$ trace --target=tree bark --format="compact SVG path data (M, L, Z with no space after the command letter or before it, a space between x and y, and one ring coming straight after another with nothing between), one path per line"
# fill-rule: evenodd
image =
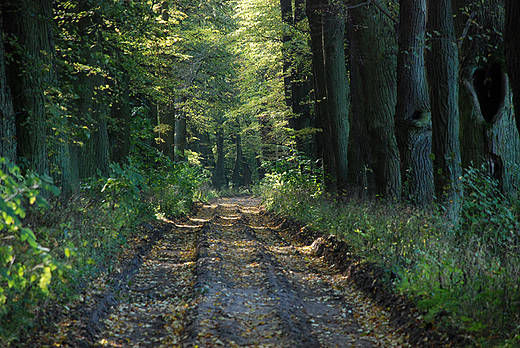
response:
M7 42L16 42L12 45L6 44L5 51L13 57L7 68L7 75L13 101L13 109L16 116L16 134L18 163L24 171L28 169L40 174L49 174L48 152L47 145L47 117L45 109L45 89L52 79L52 73L54 69L52 65L53 50L52 33L52 1L21 0L2 3L2 17L5 34L13 39Z
M431 203L434 195L433 168L430 156L431 152L431 117L429 96L424 58L425 37L426 29L426 0L400 0L400 13L397 70L397 101L395 118L396 136L399 148L401 163L401 181L408 184L403 186L403 193L407 194L412 201L420 205Z
M174 150L175 118L175 114L171 105L162 105L158 111L158 140L159 146L163 154L172 161L175 161L174 154Z
M187 148L187 118L186 113L183 109L184 98L177 98L175 104L175 135L174 139L175 143L174 152L175 161L178 162L187 160L187 157L185 156L185 152Z
M460 63L461 61L459 106L461 137L461 156L463 169L470 166L479 167L485 163L489 174L499 181L502 192L507 195L513 194L517 191L514 180L517 175L516 165L520 160L520 142L518 133L514 124L513 110L511 101L512 97L507 74L503 70L504 52L501 48L502 40L500 33L504 28L504 22L500 13L502 6L501 1L493 0L481 3L465 0L459 0L457 8L469 8L469 15L457 12L459 32Z
M316 136L316 158L321 159L322 163L324 177L323 179L326 189L330 191L336 191L336 181L332 179L336 177L336 162L331 142L332 136L328 110L327 97L327 89L325 75L324 51L323 42L323 17L322 12L325 8L325 0L307 0L306 4L306 8L310 31L311 41L313 79L314 83L314 109L316 122L316 126L319 130Z
M241 142L241 138L240 134L237 134L235 138L235 149L236 147L235 165L233 170L233 174L232 181L234 185L235 189L239 189L242 183L241 180L241 171L243 159L243 156Z
M354 117L363 117L367 132L369 148L368 165L369 173L373 178L374 188L370 190L377 195L396 199L400 198L401 182L399 159L399 152L394 131L394 119L396 103L396 58L397 39L394 24L372 3L368 8L364 6L351 9L352 25L357 29L353 30L351 48L354 52L351 64L356 65L359 80L352 80L352 84L357 84L359 99L352 99L356 103L363 103L362 107L355 107L363 113ZM360 5L365 1L355 0L352 5Z
M3 157L12 163L16 163L16 134L15 115L13 107L13 103L6 72L4 44L2 39L0 41L0 157ZM1 20L0 23L0 37L3 37L3 30Z
M339 12L339 8L335 7L331 1L328 7L325 11L323 19L323 42L326 88L326 92L327 108L330 120L331 137L330 139L334 153L337 187L340 192L344 192L347 188L348 172L348 149L349 127L350 91L346 68L344 47L345 37L345 21Z
M124 71L122 78L117 87L118 91L118 96L111 106L111 114L112 118L115 122L115 129L109 134L110 140L111 160L117 163L127 163L128 157L130 153L130 120L131 114L130 101L129 78L128 73Z
M217 155L217 159L214 171L212 177L212 183L214 187L218 189L222 189L223 187L227 186L227 180L225 175L224 160L224 139L221 128L216 131L216 141Z
M104 95L100 88L106 83L105 78L98 72L81 72L75 86L78 96L78 107L79 113L78 122L80 126L86 127L86 134L83 140L83 145L77 151L77 161L81 178L85 179L99 175L108 176L110 172L109 165L110 160L109 151L108 129L106 120L109 113L108 107L103 99ZM102 39L99 26L101 18L94 12L87 16L83 17L79 20L78 27L81 40L80 44L83 53L82 58L85 64L91 66L93 71L97 68L104 68L99 63L98 59L102 52ZM92 10L90 2L86 0L80 0L78 4L78 12L88 12Z
M515 113L516 127L520 135L520 44L519 40L520 36L520 26L517 24L520 17L520 2L517 0L505 0L506 15L504 39L505 45L505 51L506 63L511 83Z
M459 95L458 80L459 65L458 56L458 49L455 37L451 0L428 1L428 10L427 29L431 37L431 46L426 56L427 76L430 88L431 113L432 117L432 147L434 171L435 194L439 202L447 204L448 216L454 220L458 218L460 206L461 189L460 185L461 167L459 133L459 118L458 99Z

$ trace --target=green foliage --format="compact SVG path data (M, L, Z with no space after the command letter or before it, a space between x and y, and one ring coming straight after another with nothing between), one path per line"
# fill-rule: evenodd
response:
M53 275L60 277L66 268L64 263L60 262L50 253L50 249L41 245L32 229L23 226L22 220L26 217L27 210L26 206L31 205L41 209L46 209L49 205L39 192L43 189L57 194L57 188L52 186L50 178L41 178L32 173L22 176L18 167L0 157L0 339L6 343L10 343L31 319L38 300L49 296L49 288Z
M460 225L455 227L449 225L440 212L386 202L360 200L334 197L321 193L319 182L314 180L312 175L303 175L298 166L287 162L272 165L261 194L268 208L297 219L324 235L333 234L347 242L354 256L376 263L395 275L393 282L396 289L410 296L425 313L425 319L441 326L447 324L462 328L484 345L511 347L518 343L520 314L520 260L518 238L520 229L509 202L500 194L495 180L487 175L485 169L468 168L462 179L464 187Z

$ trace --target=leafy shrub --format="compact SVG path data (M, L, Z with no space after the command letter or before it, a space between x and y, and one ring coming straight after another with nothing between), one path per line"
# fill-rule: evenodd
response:
M32 205L44 210L50 206L40 193L43 188L57 194L57 188L52 186L50 178L41 178L32 173L22 176L18 167L0 157L0 340L7 344L17 338L18 333L29 323L39 300L49 295L49 287L53 275L61 276L66 268L65 264L57 260L51 253L49 248L41 245L33 231L21 224L26 215L26 205ZM71 253L70 248L65 248L65 252L69 257Z

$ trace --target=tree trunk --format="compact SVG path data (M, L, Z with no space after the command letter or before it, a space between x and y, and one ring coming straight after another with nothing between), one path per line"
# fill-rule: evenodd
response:
M458 0L458 7L465 7L470 9L470 17L461 13L457 13L460 40L459 40L461 68L459 75L461 92L459 98L461 137L461 153L462 165L465 169L469 166L478 167L485 163L489 174L498 180L503 194L510 195L517 191L515 187L514 179L517 175L515 166L520 160L520 142L518 132L515 128L508 77L502 69L503 53L501 49L490 49L490 47L501 47L502 37L499 33L503 31L504 23L500 13L501 1L494 0L481 3L465 0Z
M185 101L185 98L178 98L175 103L175 145L174 154L176 162L182 161L186 161L185 151L187 148L187 117L182 105Z
M233 174L232 181L234 185L235 189L239 189L240 186L242 186L241 177L241 170L242 166L243 158L241 143L241 139L240 134L237 134L235 140L236 150L235 165L233 170Z
M305 4L304 0L295 0L294 15L291 0L280 0L281 13L284 26L283 45L282 52L284 63L284 83L286 100L286 104L292 107L292 115L288 121L290 128L294 130L296 146L296 149L302 154L312 159L314 158L314 137L312 132L305 131L313 127L309 104L309 85L308 76L304 74L305 69L304 67L308 53L308 48L306 43L298 42L294 33L301 29L298 27L305 18Z
M458 50L454 30L451 0L428 1L428 12L427 26L428 32L431 36L431 46L426 56L427 75L430 88L431 114L432 120L432 146L434 173L435 193L439 202L447 203L448 216L455 220L458 218L461 193L460 185L461 167L459 135L458 82Z
M7 68L8 83L13 97L13 107L16 118L16 134L18 163L22 166L23 170L32 170L39 174L49 174L48 152L47 145L47 117L45 109L45 87L51 82L54 69L52 62L54 55L52 37L52 1L20 0L18 1L4 2L2 6L2 17L5 35L13 39L6 42L15 42L14 45L7 44L5 48L7 54L12 57Z
M434 195L433 168L430 156L431 152L431 120L429 96L424 59L424 55L426 24L426 0L400 0L399 45L397 67L397 101L395 118L396 136L399 147L401 163L401 181L408 184L403 186L403 193L407 194L412 201L420 205L431 203Z
M15 115L13 107L13 103L6 73L5 54L3 40L0 40L0 157L3 157L13 163L16 163L16 134ZM3 32L2 23L0 20L0 37L3 37Z
M336 163L330 139L332 139L331 129L327 107L327 89L325 75L325 70L323 40L323 19L322 12L325 8L324 0L307 0L306 7L310 30L311 42L313 79L314 83L314 107L316 122L316 126L319 130L316 136L316 158L321 159L322 163L324 177L323 181L327 190L332 191L336 191L336 181L334 179L336 175Z
M325 77L327 92L327 108L330 120L331 135L330 139L334 153L334 158L336 162L336 172L334 177L336 178L338 190L344 192L347 187L348 163L347 157L348 153L349 122L350 96L350 89L345 62L345 51L344 47L345 39L345 20L341 16L339 12L339 8L329 7L323 18L323 52L325 64Z
M84 16L79 21L78 27L81 39L80 44L82 48L84 62L92 67L92 72L81 72L76 83L76 90L78 95L79 125L86 128L86 135L83 142L83 146L77 150L77 161L81 178L85 179L99 175L108 176L110 172L109 165L110 158L109 153L108 128L106 119L109 113L108 107L103 99L103 93L100 89L106 82L102 74L94 72L95 68L100 68L98 59L102 52L102 38L100 32L100 25L101 19L96 13L92 13L88 16ZM80 0L78 6L78 11L87 13L92 10L90 2L86 0Z
M291 40L291 35L290 33L292 25L293 19L292 4L292 0L280 0L281 17L283 25L282 32L283 32L282 41L283 72L284 80L284 88L286 104L289 108L292 104L291 103L292 98L291 95L291 59L292 61L291 53L291 49L289 49L289 45Z
M214 171L212 177L212 183L214 187L218 189L222 189L223 187L227 186L227 180L225 175L224 160L224 139L221 128L216 133L216 141L217 155L217 159Z
M163 105L158 111L158 138L159 146L163 154L172 161L175 161L174 154L174 144L175 122L175 116L172 105Z
M119 91L117 100L113 102L111 109L111 114L112 118L115 122L115 128L110 135L110 140L111 160L117 163L126 163L130 152L130 119L131 115L129 85L129 77L126 71L117 86Z
M505 55L507 68L511 83L515 113L516 127L520 135L520 54L520 44L519 40L520 36L520 27L517 22L520 17L520 2L517 0L505 0L506 15L504 39L505 45Z
M352 32L353 40L351 48L354 52L351 64L356 65L359 72L359 80L352 80L352 84L357 84L359 99L352 99L356 103L362 103L363 107L358 107L363 113L354 117L363 117L367 132L369 148L368 167L370 173L374 178L374 193L389 198L400 198L401 182L399 159L399 152L394 132L394 118L396 103L396 65L397 61L396 52L397 43L394 24L373 4L368 7L364 6L351 10L352 24L356 30ZM359 5L365 1L355 0L351 5Z

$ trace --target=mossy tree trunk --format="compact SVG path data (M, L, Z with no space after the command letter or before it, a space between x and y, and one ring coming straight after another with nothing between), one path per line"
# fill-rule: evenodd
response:
M13 103L6 72L6 68L4 56L5 54L3 40L0 40L0 157L4 157L11 162L16 163L16 136L15 115L13 107ZM1 20L0 23L0 37L3 37L3 30Z
M306 5L306 11L309 23L311 41L312 61L312 65L314 88L314 103L315 121L316 127L319 131L316 135L316 158L322 161L323 172L324 178L323 179L326 189L333 192L337 190L337 182L335 179L337 174L336 161L332 140L333 136L332 131L332 125L328 110L327 87L326 73L324 53L324 12L327 7L327 0L307 0Z
M353 50L350 63L358 73L357 80L352 79L351 84L357 84L356 98L352 102L363 104L354 108L362 113L353 115L364 119L359 123L364 125L366 132L368 147L367 175L373 176L373 180L368 179L370 193L390 198L400 198L401 182L398 147L394 131L394 118L396 103L396 76L397 52L397 35L394 23L378 8L372 4L368 6L356 7L350 10L351 23L354 27L352 34L351 50ZM356 0L351 3L355 6L364 3L364 1ZM389 14L388 5L381 3L382 8Z
M520 40L520 26L517 24L520 17L520 2L517 0L505 0L505 4L506 12L504 40L505 42L505 55L507 68L511 83L514 104L516 125L519 135L520 133Z
M426 56L427 76L430 88L431 113L432 117L432 145L435 191L436 196L439 202L447 204L448 216L455 220L458 216L460 205L461 189L460 185L461 167L459 133L459 115L458 100L459 96L458 79L459 68L458 49L455 37L453 18L452 5L450 0L428 1L427 31L431 35L430 47Z
M399 147L401 166L401 179L403 183L403 193L410 195L406 198L420 205L431 203L434 195L433 168L430 156L431 152L431 120L429 96L424 57L426 26L426 0L400 0L400 13L397 70L397 101L395 118L396 136Z
M325 75L327 108L331 138L324 140L331 142L335 163L336 172L334 174L337 184L338 191L343 192L346 190L348 177L348 147L349 129L350 93L349 82L346 69L344 43L345 43L345 20L341 14L340 7L335 5L333 2L329 2L327 7L323 13L322 31L323 37L323 48Z
M490 175L499 181L502 192L507 195L514 194L517 190L517 165L520 161L520 142L518 133L515 128L512 104L512 95L508 78L503 66L504 54L502 43L502 33L504 29L504 18L500 15L503 1L494 0L483 3L465 0L458 0L458 8L468 8L468 12L464 14L457 9L459 45L461 66L460 77L460 99L461 149L462 165L464 169L470 166L479 167L484 164Z
M106 96L102 89L106 82L102 74L96 70L104 68L99 63L103 54L101 28L100 29L101 19L94 11L79 20L78 26L81 39L80 45L84 48L82 58L86 64L90 67L90 71L80 73L76 83L76 90L79 97L77 102L79 113L78 124L86 128L86 133L83 139L83 144L77 151L77 161L81 178L85 179L99 175L104 176L109 176L109 147L107 118L109 114L109 110ZM87 0L80 0L78 6L78 12L90 13L92 4Z
M17 161L23 170L32 170L39 174L49 174L49 166L47 142L48 129L45 98L44 94L46 89L52 81L54 68L52 62L54 56L52 36L52 1L20 0L19 1L2 2L2 13L3 29L8 43L5 48L6 53L12 57L7 66L7 78L13 100L13 108L15 116L17 151ZM6 118L10 112L6 110Z

